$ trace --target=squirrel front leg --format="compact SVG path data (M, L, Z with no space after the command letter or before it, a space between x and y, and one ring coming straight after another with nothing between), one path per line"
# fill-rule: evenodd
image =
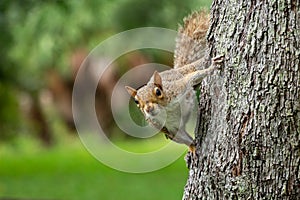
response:
M221 56L217 56L213 58L212 59L212 63L209 68L204 69L202 70L198 70L196 71L186 75L185 78L185 79L189 85L194 86L200 84L203 79L204 78L216 69L218 68L218 64L219 65L223 62L224 56L225 55L219 55Z

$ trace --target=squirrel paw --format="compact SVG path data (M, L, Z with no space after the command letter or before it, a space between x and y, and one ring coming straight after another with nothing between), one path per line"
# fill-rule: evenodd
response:
M214 66L215 65L222 64L224 60L224 56L225 57L222 53L222 55L218 55L212 58L212 62Z
M189 146L189 151L192 155L194 158L196 155L196 146L193 144Z

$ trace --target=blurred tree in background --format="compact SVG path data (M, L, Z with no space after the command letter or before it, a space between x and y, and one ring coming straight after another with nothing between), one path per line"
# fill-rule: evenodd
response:
M100 0L78 1L58 1L47 0L43 1L27 0L1 0L0 5L0 21L1 31L0 40L1 44L0 49L1 54L0 71L0 141L10 139L21 133L29 133L42 139L45 144L51 144L53 140L53 135L49 124L50 120L47 113L53 108L68 126L72 126L71 99L72 86L76 72L82 61L89 51L104 39L117 32L141 26L156 26L175 29L185 16L193 10L210 4L210 2L203 4L194 0L183 1L179 0L171 1L163 0L159 1L145 0ZM51 109L45 103L50 98L54 99Z

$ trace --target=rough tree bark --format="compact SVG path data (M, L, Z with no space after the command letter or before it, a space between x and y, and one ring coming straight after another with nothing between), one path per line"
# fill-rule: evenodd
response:
M197 157L192 158L190 168L188 181L185 187L183 199L300 199L300 103L300 0L275 0L271 1L263 0L238 0L228 1L216 0L212 3L210 28L207 34L208 43L212 55L224 53L226 57L224 68L204 80L201 87L200 110L198 129L196 134L197 148Z

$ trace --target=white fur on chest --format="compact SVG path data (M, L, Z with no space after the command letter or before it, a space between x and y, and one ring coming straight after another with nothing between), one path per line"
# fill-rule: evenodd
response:
M161 109L158 115L154 116L149 115L145 116L147 121L156 128L161 129L162 127L166 127L167 128L169 132L176 134L179 129L184 129L190 115L194 108L196 97L195 99L195 94L193 90L192 89L179 96L178 98L174 99L165 107L161 107Z

